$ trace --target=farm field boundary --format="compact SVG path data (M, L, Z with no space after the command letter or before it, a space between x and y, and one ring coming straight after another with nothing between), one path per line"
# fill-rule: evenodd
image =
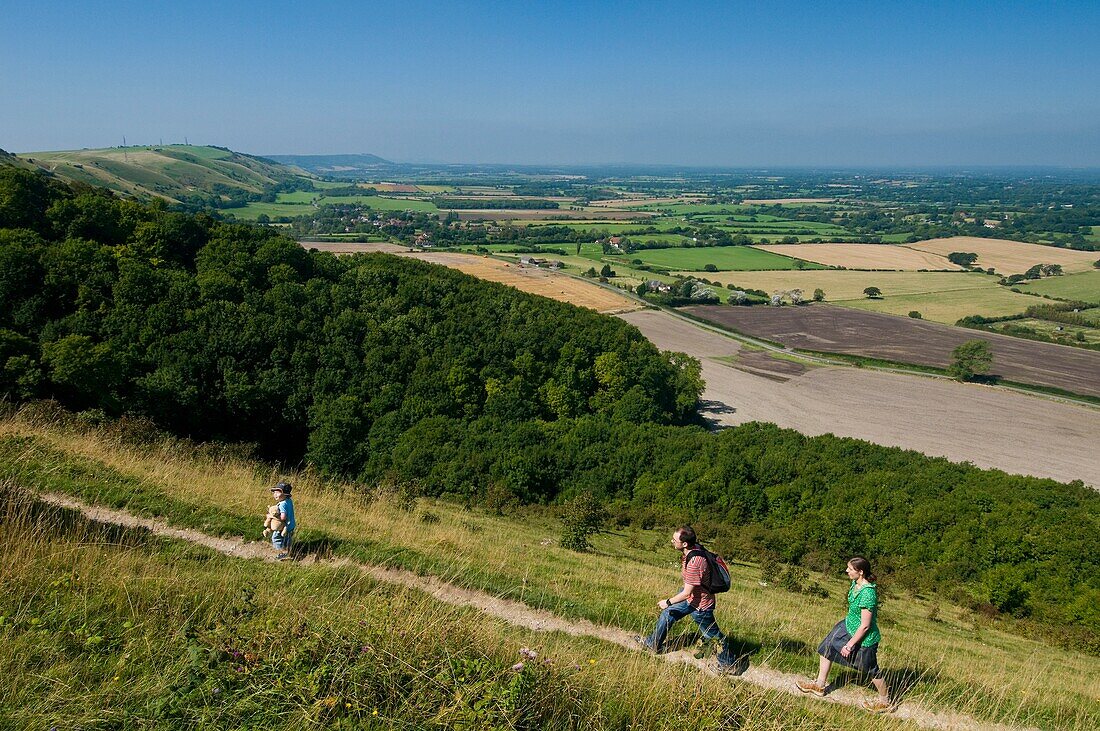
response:
M1078 479L1100 488L1100 463L1093 454L1100 435L1100 409L1002 388L960 383L930 374L906 373L902 368L861 368L836 363L847 359L835 355L791 353L812 362L836 367L813 368L788 382L779 383L729 367L717 358L738 352L740 338L716 323L700 324L677 311L645 310L618 315L640 329L660 349L682 351L701 359L705 388L702 398L703 414L717 425L736 425L754 421L770 422L811 436L828 433L855 438L1014 473L1070 481ZM742 332L751 341L767 347L771 344Z
M969 340L980 339L989 341L993 352L993 374L1014 382L1055 388L1070 393L1100 398L1100 382L1095 378L1100 369L1100 353L953 327L930 322L815 303L801 307L740 307L696 306L685 309L692 314L745 333L781 343L785 346L820 352L865 356L882 360L942 368L949 366L954 348Z

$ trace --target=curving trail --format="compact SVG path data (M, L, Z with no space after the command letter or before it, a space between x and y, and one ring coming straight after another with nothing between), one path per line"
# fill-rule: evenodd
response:
M335 559L324 563L341 566L356 566L366 575L379 581L427 593L437 600L456 606L476 608L483 613L517 626L540 632L556 631L575 636L593 637L628 649L640 651L631 634L619 628L598 625L586 620L568 620L522 603L454 585L431 576L423 576L406 570L359 563L344 559ZM139 517L122 510L90 505L67 496L50 493L39 493L35 496L45 503L77 511L94 521L148 530L155 535L191 542L236 558L276 561L268 543L216 537L195 530L172 527L165 520ZM762 666L750 666L738 675L719 675L715 662L697 659L688 651L674 651L655 657L665 662L689 664L712 676L728 678L796 696L802 695L793 684L803 677ZM1021 728L979 721L963 714L928 710L913 702L904 701L890 717L911 721L921 728L976 731L1022 731ZM831 691L824 701L857 707L863 699L870 697L866 692L843 688Z

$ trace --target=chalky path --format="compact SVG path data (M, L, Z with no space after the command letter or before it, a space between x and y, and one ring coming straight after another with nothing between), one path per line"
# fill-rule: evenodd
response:
M592 637L633 650L638 649L630 633L618 628L598 625L584 620L567 620L518 602L450 584L435 577L416 574L409 571L336 559L324 562L330 565L355 566L371 579L427 593L435 599L454 606L470 607L513 625L540 632L560 632L574 636ZM191 542L236 558L275 561L269 544L212 536L198 531L173 527L162 519L140 517L121 510L90 505L63 495L38 494L38 499L53 505L78 511L91 520L148 530L155 535ZM981 722L964 715L925 709L913 702L904 701L891 717L908 720L923 728L1014 731L1020 728ZM759 666L752 666L739 675L722 677L793 695L800 695L793 684L802 677ZM656 656L661 661L694 665L702 672L719 677L714 662L694 658L689 652L679 651ZM843 688L831 692L825 701L856 706L869 695L865 692Z

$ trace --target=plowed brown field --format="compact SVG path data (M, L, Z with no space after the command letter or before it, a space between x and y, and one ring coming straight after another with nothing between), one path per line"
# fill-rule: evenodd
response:
M660 348L686 352L701 359L706 387L703 396L704 415L725 426L755 421L771 422L810 435L831 433L914 450L988 468L1067 481L1079 479L1094 487L1100 487L1100 462L1095 445L1100 444L1100 410L988 387L936 379L843 367L816 367L782 382L730 367L715 358L738 351L738 343L669 313L647 310L619 315L636 326Z

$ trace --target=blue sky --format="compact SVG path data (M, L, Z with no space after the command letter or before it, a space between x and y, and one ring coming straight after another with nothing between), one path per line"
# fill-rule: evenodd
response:
M256 154L367 152L400 161L526 163L651 163L730 166L1035 165L1100 167L1100 2L1019 3L917 2L822 3L408 2L38 2L0 1L0 148L17 152L117 145L184 141L221 145Z

